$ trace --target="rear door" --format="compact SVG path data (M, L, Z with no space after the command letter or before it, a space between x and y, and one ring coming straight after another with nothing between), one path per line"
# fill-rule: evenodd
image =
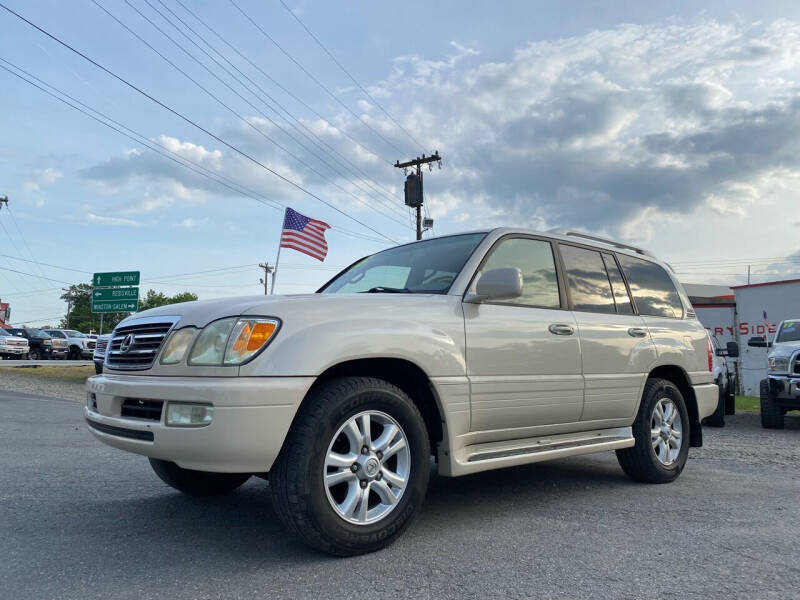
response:
M650 367L656 359L656 352L643 319L634 313L634 307L619 267L613 254L598 249L560 243L559 248L565 271L570 304L577 323L582 349L582 370L585 387L582 421L629 418L633 416L638 404L641 389Z
M497 435L498 439L514 437L514 430L532 426L575 422L579 420L583 402L583 383L580 371L580 344L575 321L559 288L555 255L551 241L528 236L507 236L498 241L488 254L476 275L491 269L513 267L520 268L524 279L523 294L514 300L478 304L464 303L467 368L471 392L471 431L508 430Z

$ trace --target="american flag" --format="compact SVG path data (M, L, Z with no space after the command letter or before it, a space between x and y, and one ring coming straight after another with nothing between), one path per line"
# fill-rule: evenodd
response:
M330 229L330 225L322 221L307 217L292 209L287 207L285 215L280 243L280 247L291 248L323 261L326 257L328 248L325 238L325 230Z

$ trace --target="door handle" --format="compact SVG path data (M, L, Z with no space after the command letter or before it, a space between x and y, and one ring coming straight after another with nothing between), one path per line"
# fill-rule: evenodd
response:
M647 332L646 330L642 328L632 327L627 330L628 335L632 336L633 337L645 337L647 336Z
M556 335L571 335L574 333L574 329L572 326L565 324L552 324L547 328L550 332Z

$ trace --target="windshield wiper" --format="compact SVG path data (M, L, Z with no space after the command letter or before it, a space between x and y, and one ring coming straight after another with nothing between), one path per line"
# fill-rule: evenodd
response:
M380 286L376 286L369 289L361 293L413 293L407 288L397 288Z

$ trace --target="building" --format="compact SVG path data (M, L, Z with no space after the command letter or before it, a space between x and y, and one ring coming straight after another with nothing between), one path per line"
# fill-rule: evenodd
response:
M746 345L750 337L761 336L771 340L780 322L787 319L800 318L800 279L789 280L766 282L747 285L734 286L736 313L736 331L741 351L740 367L742 393L749 395L759 395L759 382L766 376L766 362L767 348L751 348Z
M11 315L10 310L10 304L0 301L0 328L10 328L10 323L9 325Z

